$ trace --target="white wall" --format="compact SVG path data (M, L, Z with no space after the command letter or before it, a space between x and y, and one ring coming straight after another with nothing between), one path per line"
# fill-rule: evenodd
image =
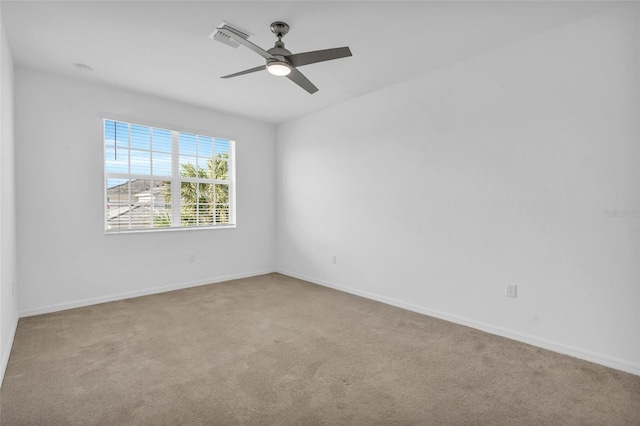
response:
M627 4L609 12L538 35L493 52L279 126L277 133L277 266L281 272L559 351L640 375L640 230L638 217L606 217L605 210L640 209L638 18L636 4ZM506 282L518 284L518 299L504 296ZM330 255L337 255L337 265L330 264Z
M13 121L14 105L13 60L0 16L0 386L2 381L9 356L18 320L16 284L17 286L16 248L16 228L14 174L14 125Z
M27 315L186 286L269 272L274 268L274 179L275 126L196 107L18 67L16 71L16 162L18 229L18 268L20 279L20 314ZM103 162L102 119L105 114L142 123L236 139L237 181L237 229L159 232L118 235L105 235L103 214ZM195 263L189 263L189 254L195 255Z

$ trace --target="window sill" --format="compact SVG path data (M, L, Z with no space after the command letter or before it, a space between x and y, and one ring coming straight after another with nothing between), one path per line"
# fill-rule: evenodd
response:
M139 229L115 230L104 230L105 235L131 234L134 233L149 233L164 232L187 231L201 231L210 230L231 229L235 229L237 225L222 225L202 227L171 227L161 228Z

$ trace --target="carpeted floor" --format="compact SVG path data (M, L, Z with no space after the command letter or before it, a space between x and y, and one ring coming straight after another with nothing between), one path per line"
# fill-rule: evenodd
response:
M302 425L506 425L640 425L640 377L635 376L457 325L276 274L261 276L21 319L0 396L1 425L158 425L209 424Z

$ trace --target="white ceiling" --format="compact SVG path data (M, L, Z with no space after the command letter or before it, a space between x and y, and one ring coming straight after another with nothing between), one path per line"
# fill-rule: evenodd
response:
M611 2L386 2L380 1L300 2L126 1L47 1L43 2L2 0L2 18L16 64L107 84L270 122L278 123L316 111L479 55L529 36L584 18L613 6ZM261 57L244 47L235 49L207 38L223 19L255 34L249 39L265 49L272 47L275 39L269 28L271 22L282 19L292 27L284 39L287 48L294 53L349 45L354 57L306 66L299 68L320 90L312 96L287 79L261 72L224 80L220 76L265 64ZM75 63L88 64L94 71L80 70Z

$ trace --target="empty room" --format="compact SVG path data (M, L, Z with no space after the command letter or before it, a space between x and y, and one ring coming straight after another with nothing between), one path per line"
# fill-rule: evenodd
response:
M1 0L0 13L0 425L640 425L640 2L594 1L23 1Z

